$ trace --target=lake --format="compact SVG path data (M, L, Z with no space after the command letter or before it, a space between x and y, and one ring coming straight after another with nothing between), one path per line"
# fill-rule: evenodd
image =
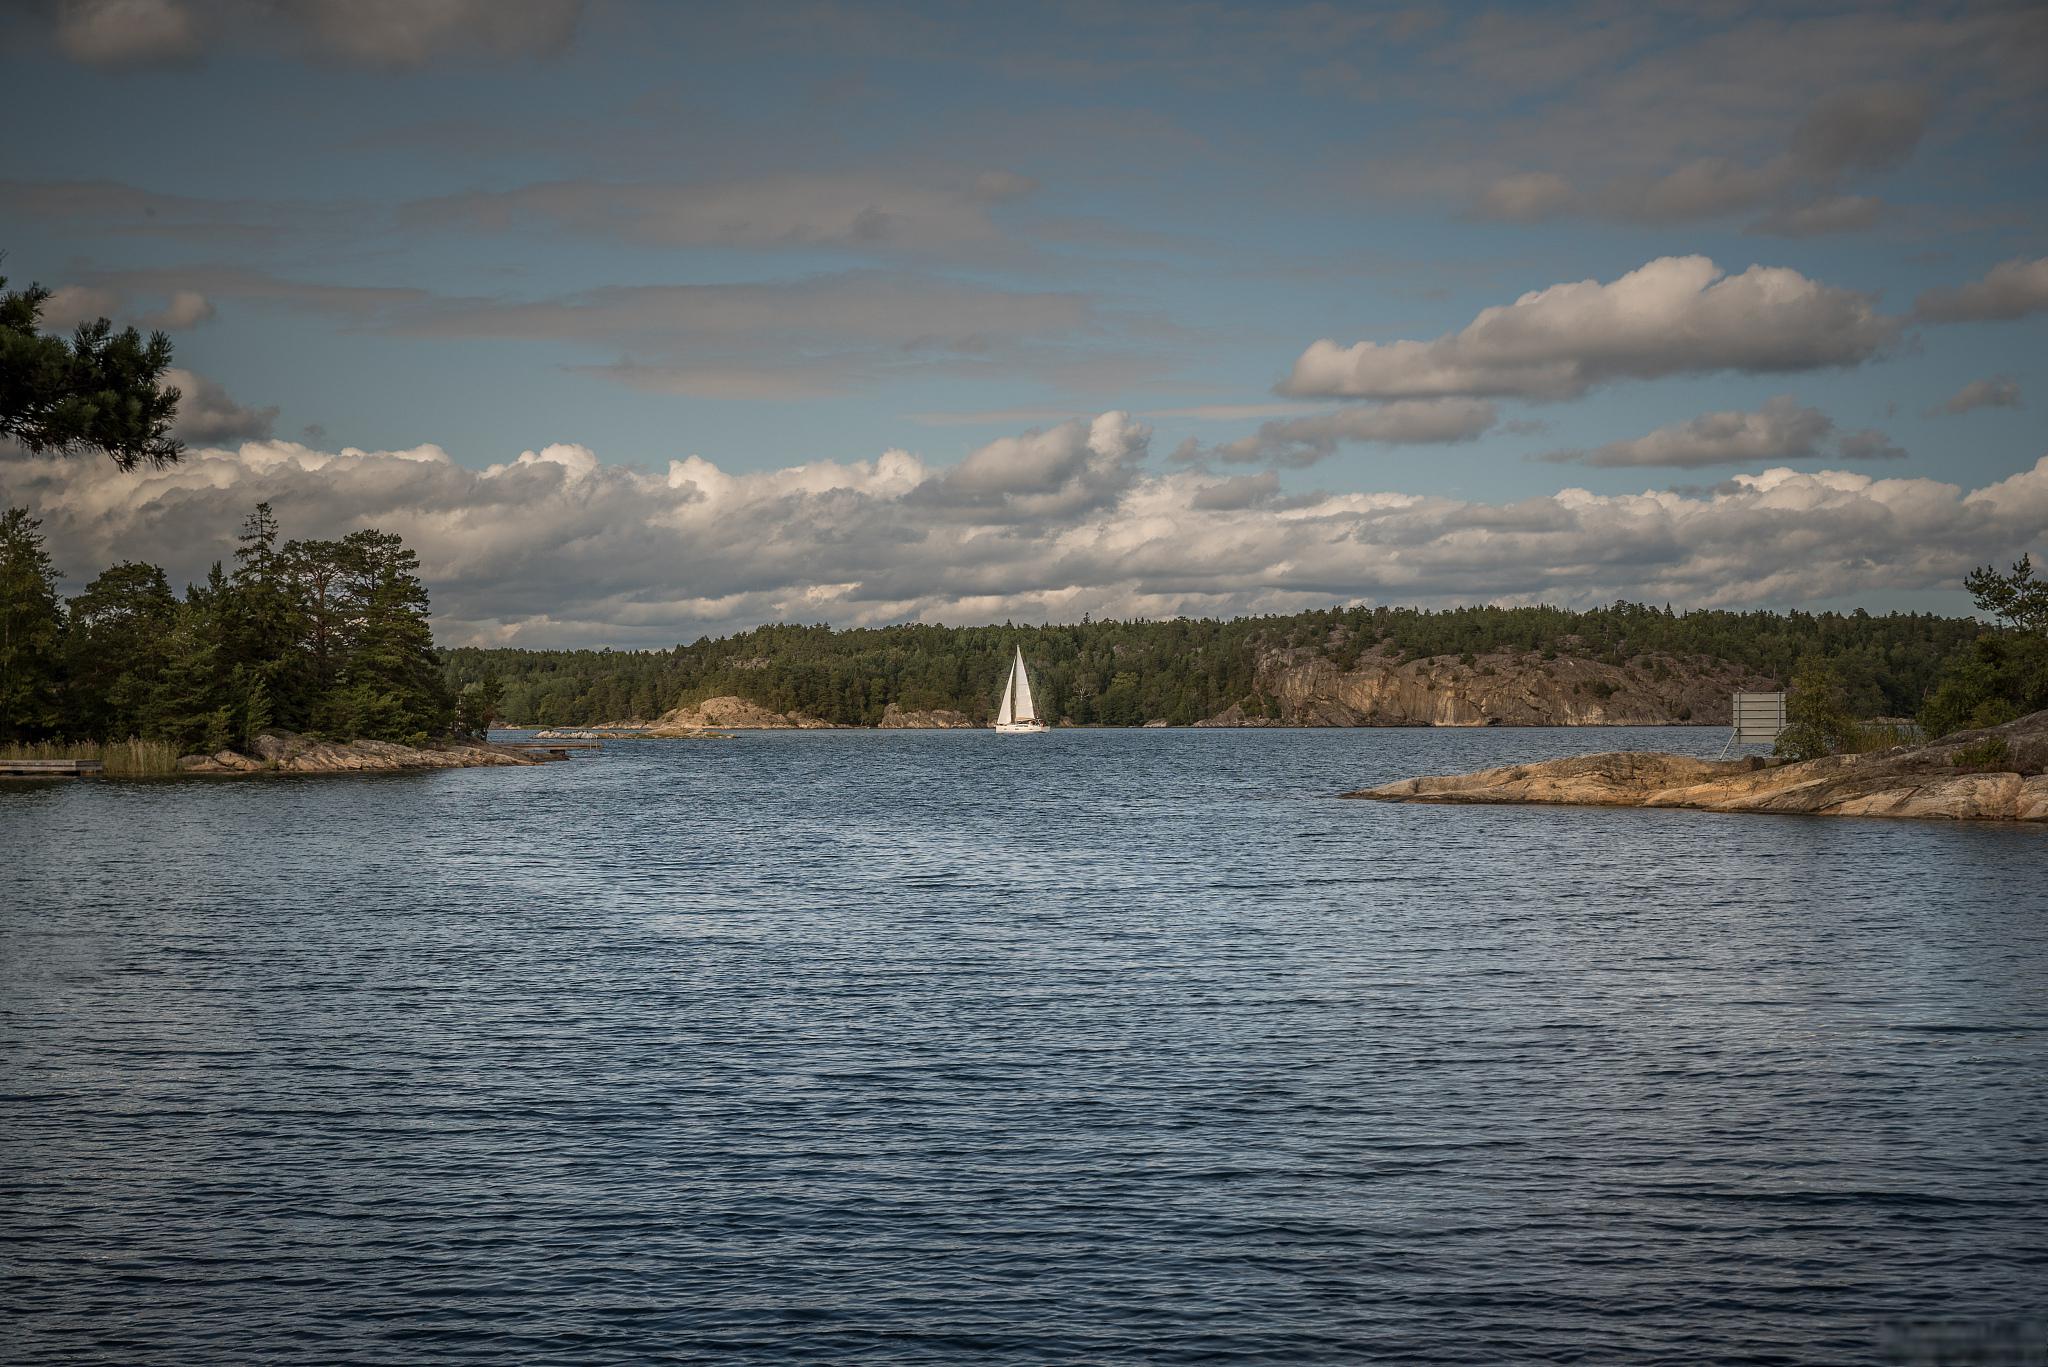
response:
M2048 830L1663 811L1428 807L1337 801L1333 793L1409 775L1618 747L1718 751L1724 730L1481 730L748 733L727 742L621 741L562 765L408 775L0 787L0 1358L14 1362L142 1361L1629 1362L1922 1360L1930 1334L2040 1343L2048 1312Z

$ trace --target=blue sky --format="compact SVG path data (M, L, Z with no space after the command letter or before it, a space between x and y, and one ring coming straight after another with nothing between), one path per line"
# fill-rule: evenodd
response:
M1243 611L1321 601L1585 600L1659 587L1703 603L1955 605L1954 564L2042 546L2026 502L1974 537L1966 508L1934 557L1895 508L1858 543L1817 549L1839 572L1711 575L1743 543L1673 549L1688 571L1574 573L1584 549L1521 546L1490 576L1395 573L1371 555L1300 580L1297 565L1233 561L1220 549L1318 507L1379 494L1505 510L1564 491L1713 500L1769 469L1956 485L1955 502L2036 467L2048 387L2048 185L2042 162L2048 20L2038 6L1194 5L723 7L568 0L73 0L11 11L0 32L15 102L52 113L0 151L0 231L9 275L64 288L53 310L172 325L194 449L236 453L235 495L261 494L282 450L439 451L458 471L483 472L560 445L654 480L692 456L739 477L912 453L928 477L1052 431L1072 438L1003 490L1002 539L1043 559L1128 536L1150 494L1236 484L1270 525L1189 526L1155 541L1220 536L1214 558L1152 571L1143 556L968 596L947 587L981 562L971 536L932 561L923 590L870 558L705 597L674 584L689 556L635 540L645 571L565 619L491 601L424 510L294 490L309 523L369 515L415 528L478 638L646 643L812 604L835 621L1077 609ZM60 508L45 520L84 557L102 548ZM1139 437L1089 444L1098 414L1125 413ZM16 471L12 484L64 505L83 494ZM1056 526L1024 503L1072 485ZM831 535L878 536L873 517ZM1306 362L1325 339L1337 370Z

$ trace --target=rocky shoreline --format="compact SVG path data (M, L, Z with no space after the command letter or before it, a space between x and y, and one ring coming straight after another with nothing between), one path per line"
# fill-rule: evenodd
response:
M1341 796L1382 801L1447 804L1534 804L1690 808L1710 811L2048 823L2048 710L1994 728L1958 733L1930 743L1795 762L1759 758L1713 761L1655 752L1617 752L1503 767L1459 775L1414 778Z
M417 748L383 741L324 742L289 733L266 733L255 738L248 753L227 750L181 757L180 772L196 775L243 775L267 773L342 773L391 772L474 767L523 767L554 761L556 757L523 751L486 742L445 742Z

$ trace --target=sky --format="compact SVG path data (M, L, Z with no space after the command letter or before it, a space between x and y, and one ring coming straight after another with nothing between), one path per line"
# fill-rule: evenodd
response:
M0 145L0 272L51 286L50 326L104 315L173 336L188 458L174 470L123 474L103 460L0 454L0 499L32 508L73 590L110 562L141 557L195 580L263 498L299 537L379 525L419 549L444 644L658 647L780 619L855 624L1230 615L1352 604L1551 603L1967 611L1966 570L2048 551L2048 10L2036 4L790 4L742 6L590 0L31 0L0 9L0 73L23 120Z

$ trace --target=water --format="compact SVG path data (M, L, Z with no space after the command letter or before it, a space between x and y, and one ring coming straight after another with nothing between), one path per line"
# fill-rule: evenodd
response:
M2047 1324L2048 830L1670 812L1408 807L1332 800L1335 791L1405 775L1620 745L1713 750L1721 731L1431 731L751 734L726 743L626 742L560 766L387 777L5 787L0 804L0 1359L141 1361L1632 1362L1851 1362L1910 1352L1911 1321L2018 1343Z

